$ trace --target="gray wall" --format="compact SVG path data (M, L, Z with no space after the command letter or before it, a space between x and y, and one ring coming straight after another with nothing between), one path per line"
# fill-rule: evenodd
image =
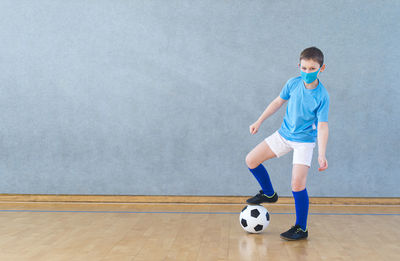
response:
M284 112L284 108L264 123L258 134L250 136L248 128L259 116L272 99L277 96L287 79L300 74L297 66L300 50L310 46L318 46L325 52L327 68L320 78L331 95L330 134L327 155L330 169L318 174L316 152L308 182L309 195L317 196L399 197L399 113L400 27L399 23L400 1L327 1L231 1L213 0L139 1L117 0L80 1L48 0L28 1L0 0L0 193L175 195L250 195L258 190L257 183L248 171L244 161L246 154L259 142L279 128ZM275 187L281 195L290 195L291 155L266 162Z

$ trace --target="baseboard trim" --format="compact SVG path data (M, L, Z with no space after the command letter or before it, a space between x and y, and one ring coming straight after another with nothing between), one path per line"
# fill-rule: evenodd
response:
M22 194L0 194L0 202L66 202L89 203L171 203L202 204L243 204L249 196L156 196L134 195L66 195ZM310 204L343 205L400 205L400 197L386 198L347 197L310 197ZM294 202L293 197L280 197L278 202L281 204L293 204Z

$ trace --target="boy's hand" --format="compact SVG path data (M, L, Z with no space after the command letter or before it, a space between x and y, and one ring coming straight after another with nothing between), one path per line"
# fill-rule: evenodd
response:
M257 133L259 128L261 124L259 121L256 121L256 122L252 124L249 128L250 128L250 132L251 134L255 134Z
M323 171L327 169L328 167L328 162L325 156L320 156L319 155L318 160L320 167L318 170L321 171Z

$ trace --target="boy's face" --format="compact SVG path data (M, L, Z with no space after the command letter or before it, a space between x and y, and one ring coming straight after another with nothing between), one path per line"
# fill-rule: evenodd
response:
M299 66L301 70L302 71L306 73L311 73L317 71L320 67L319 63L311 59L305 60L306 59L302 59L300 62ZM325 63L321 68L320 72L324 71L325 67Z

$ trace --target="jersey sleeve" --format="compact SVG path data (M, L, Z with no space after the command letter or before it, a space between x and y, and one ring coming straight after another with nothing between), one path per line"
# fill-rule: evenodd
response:
M328 122L329 106L330 101L329 100L329 95L326 95L322 100L322 101L317 111L317 116L318 122Z
M293 80L294 79L289 79L286 83L281 91L279 96L281 96L279 97L285 100L288 100L290 97L290 92Z

